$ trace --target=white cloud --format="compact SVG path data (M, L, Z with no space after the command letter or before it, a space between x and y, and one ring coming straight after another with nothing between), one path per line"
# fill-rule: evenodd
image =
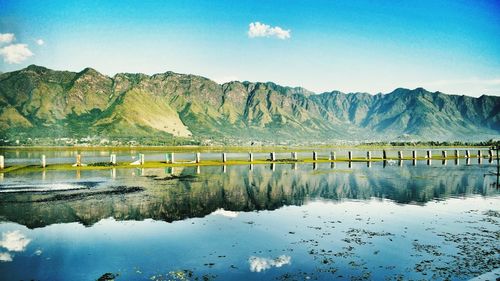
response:
M280 39L288 39L291 37L290 32L291 34L291 30L285 30L278 26L272 27L269 25L258 22L253 22L249 24L248 36L251 38L260 37L276 37Z
M7 44L12 42L13 40L14 42L15 37L13 33L7 33L1 34L0 32L0 44Z
M43 39L38 39L34 41L37 43L35 44L42 46L40 45L44 45L44 43L45 43Z
M8 252L0 252L0 262L11 262L13 260L11 254Z
M25 251L25 250L27 246L31 241L32 240L28 238L18 230L14 231L10 231L3 233L2 234L2 240L0 240L0 247L2 247L8 250L9 251L20 252Z
M33 55L33 54L29 49L27 44L12 44L1 48L0 49L0 56L3 56L4 62L11 64L15 63L16 64L20 63Z
M261 257L257 257L253 256L249 258L250 267L250 271L255 272L260 272L271 268L272 267L281 267L285 265L287 265L291 263L291 256L282 255L274 259L265 258Z

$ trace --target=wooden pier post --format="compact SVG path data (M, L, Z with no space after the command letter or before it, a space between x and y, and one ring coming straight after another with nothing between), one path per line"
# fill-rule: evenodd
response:
M465 158L470 158L470 152L471 151L467 150L465 152Z
M460 157L459 150L455 150L455 157L458 158Z
M317 161L318 160L317 157L317 152L313 151L313 161Z
M415 157L412 161L412 165L415 166L417 165L417 160Z
M200 153L196 153L195 156L195 163L200 163L200 158L201 160Z
M270 160L272 161L276 161L276 159L275 152L271 152L270 155Z
M42 168L45 168L46 166L46 157L47 156L43 155L41 157L41 164Z
M447 152L443 150L442 152L442 156L443 158L447 158Z
M227 162L227 157L226 153L222 153L222 162L225 163Z
M334 151L330 152L330 159L331 161L335 161L336 159L336 155Z
M317 170L317 163L315 162L313 162L313 170Z
M5 164L4 157L3 155L0 155L0 169L4 169L5 168Z
M198 164L196 167L196 174L201 174L201 168Z
M223 165L222 172L225 173L227 172L227 166L225 165Z
M371 152L369 151L367 151L367 158L366 156L367 160L371 160Z
M112 165L116 165L116 154L111 154L110 157L110 162Z
M173 165L174 161L174 153L166 153L165 156L165 163L172 163Z
M386 150L383 150L383 160L386 160L387 158L387 154Z
M482 154L481 150L478 150L477 156L478 158L482 158Z
M77 154L76 157L76 162L75 166L80 167L81 165L81 154Z
M400 159L400 161L403 157L403 152L402 151L398 151L398 159Z
M254 160L253 153L251 152L249 152L249 162L253 162Z
M412 159L417 159L417 152L418 151L414 150L412 152Z
M493 151L491 148L488 152L488 158L491 160L493 157Z
M293 160L297 160L297 152L291 152L291 157Z
M352 151L348 151L348 158L350 162L352 159Z
M140 159L140 165L144 165L145 163L145 155L143 154L141 154L139 155Z
M427 151L427 157L426 155L427 159L431 159L432 157L432 151L428 150Z

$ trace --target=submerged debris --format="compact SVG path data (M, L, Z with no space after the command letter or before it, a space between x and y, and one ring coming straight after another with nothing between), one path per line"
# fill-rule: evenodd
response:
M271 162L287 162L285 163L292 162L303 162L303 160L290 158L284 158L282 159L277 159L273 160L269 159L266 159L266 161Z
M159 181L168 181L173 180L186 181L196 179L197 177L193 175L168 175L170 176L162 177L155 177L152 179Z
M483 214L490 217L500 218L500 212L495 210L489 210L483 213Z
M98 191L77 192L65 194L56 194L50 197L33 200L22 201L25 202L50 202L57 201L78 200L96 196L107 195L116 195L132 193L139 192L145 190L141 187L133 186L132 187L124 186L116 186L106 190Z
M112 273L106 273L104 274L96 280L99 281L110 281L115 280L118 275L116 273L116 275Z
M88 164L88 166L95 167L110 167L117 166L117 165L110 162L98 162L94 163Z
M427 244L421 244L417 242L419 241L414 241L412 244L414 249L418 252L424 252L433 256L442 256L443 254L443 253L439 251L440 246Z

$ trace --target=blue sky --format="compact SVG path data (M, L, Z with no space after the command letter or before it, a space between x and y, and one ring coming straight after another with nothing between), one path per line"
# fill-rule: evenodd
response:
M237 1L233 0L221 1L49 1L0 0L0 72L16 70L31 64L42 65L54 69L78 71L89 66L109 75L119 72L140 72L150 74L168 71L197 74L222 82L230 80L270 81L289 86L301 86L316 92L339 90L347 92L389 92L398 87L416 88L421 86L433 91L476 96L483 94L500 95L500 1L397 1Z

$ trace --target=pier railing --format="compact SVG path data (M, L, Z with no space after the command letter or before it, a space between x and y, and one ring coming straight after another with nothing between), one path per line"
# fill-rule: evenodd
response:
M152 159L148 159L148 155L140 153L131 161L117 161L117 155L114 153L109 154L109 160L91 163L85 161L85 155L77 153L72 163L55 163L48 165L50 161L45 155L40 155L40 161L38 165L28 165L33 167L44 168L51 166L61 166L71 164L72 167L97 167L136 166L140 167L163 166L219 165L244 164L287 163L293 163L302 162L306 163L339 162L366 162L369 167L372 162L384 161L384 165L398 163L402 165L403 161L411 160L413 165L416 165L418 160L422 160L427 161L427 165L431 165L433 160L441 160L444 166L450 160L460 161L458 159L465 159L466 163L470 163L471 159L477 159L479 164L486 160L490 162L498 158L497 147L488 149L445 149L441 150L431 149L405 151L401 150L397 151L391 150L373 150L363 151L359 150L335 151L314 151L306 153L294 151L277 153L271 152L267 154L250 152L246 154L239 153L223 152L214 158L214 153L209 153L210 157L204 158L204 155L199 152L195 152L191 154L182 153L182 157L178 158L175 152L164 153L164 160ZM0 172L7 170L17 164L6 165L6 157L0 154Z

